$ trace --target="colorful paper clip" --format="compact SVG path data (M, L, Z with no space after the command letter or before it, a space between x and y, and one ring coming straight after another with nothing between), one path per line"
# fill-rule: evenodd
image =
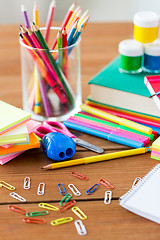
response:
M38 206L42 208L43 208L50 210L57 211L60 209L52 205L45 203L39 203Z
M83 175L76 172L72 172L70 173L71 175L83 180L88 180L89 178Z
M132 185L132 189L139 181L143 180L139 177L136 177Z
M100 179L99 182L103 185L109 189L114 189L114 185L113 187L109 182L104 179Z
M21 214L26 215L27 211L26 210L19 207L13 205L9 205L8 208L8 209Z
M25 218L24 217L23 222L28 223L32 223L41 224L46 223L46 221L41 219Z
M29 217L40 216L47 215L50 213L47 211L37 211L35 212L30 212L26 213L26 216Z
M0 181L0 187L4 187L12 191L16 189L15 187L4 181Z
M40 195L44 195L45 184L44 183L40 183L38 187L37 194Z
M69 184L68 186L71 191L72 191L75 196L80 196L81 194L81 193L73 184Z
M26 199L14 192L13 192L9 194L11 195L10 196L22 202L26 202Z
M99 186L99 184L95 184L85 192L87 195L91 195Z
M29 177L26 177L24 180L24 184L23 188L27 190L30 189L30 184L31 182Z
M71 217L65 217L67 218L62 218L54 220L52 220L51 223L50 221L51 225L55 226L66 223L73 221L73 218Z
M83 211L78 208L79 207L74 206L76 207L72 207L72 211L82 220L88 219L87 218L87 216L82 212Z
M84 225L81 220L76 220L74 223L78 234L81 235L86 235L87 233L86 229Z
M62 183L58 183L57 185L61 195L64 196L68 193L67 192L63 184ZM62 187L63 189L64 190L61 189Z
M75 205L76 201L74 200L72 200L66 203L66 204L59 208L59 212L63 212Z
M65 195L59 203L60 207L61 206L65 205L71 198L72 196L72 194L69 193Z
M111 202L112 196L112 192L111 191L107 191L105 192L104 203L106 204L110 204Z

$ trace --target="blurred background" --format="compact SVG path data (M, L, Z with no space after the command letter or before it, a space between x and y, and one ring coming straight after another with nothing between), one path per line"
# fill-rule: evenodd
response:
M91 17L89 22L117 22L132 21L134 14L139 11L146 10L151 10L159 14L160 12L160 1L158 0L100 0L77 0L77 5L80 5L84 10L89 9ZM31 20L32 15L32 11L34 3L34 0L0 0L0 7L1 5L0 14L0 24L18 24L22 22L21 9L21 4L24 4L27 10L28 14ZM54 21L61 21L63 20L67 10L73 2L73 0L56 0L56 10L54 16ZM37 0L39 8L40 16L40 21L45 23L49 5L52 0Z

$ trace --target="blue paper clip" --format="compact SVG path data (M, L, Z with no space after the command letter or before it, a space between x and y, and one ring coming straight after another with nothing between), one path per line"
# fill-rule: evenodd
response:
M58 183L57 185L61 195L64 196L67 194L66 190L63 184L62 183ZM61 186L63 189L64 190L61 190Z
M95 184L85 192L87 195L91 195L99 186L99 184L95 183L97 184Z

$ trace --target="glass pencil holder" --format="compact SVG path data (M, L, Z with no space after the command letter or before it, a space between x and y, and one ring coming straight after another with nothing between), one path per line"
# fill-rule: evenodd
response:
M31 113L32 119L40 121L48 120L57 121L62 121L66 120L69 116L73 115L80 110L80 106L82 102L81 85L81 77L80 54L80 45L81 39L79 38L76 43L67 47L57 49L57 47L53 50L42 49L34 48L26 44L25 38L20 38L21 54L21 67L22 85L23 107L24 110ZM60 28L56 27L52 27L50 30L50 41L48 44L49 47L53 42ZM40 28L42 35L46 28Z

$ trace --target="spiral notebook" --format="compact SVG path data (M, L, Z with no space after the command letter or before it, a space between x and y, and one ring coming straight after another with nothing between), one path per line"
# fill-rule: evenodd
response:
M125 194L121 197L120 198L120 205L126 209L132 212L150 220L160 224L160 164L158 164L150 171L133 187Z

